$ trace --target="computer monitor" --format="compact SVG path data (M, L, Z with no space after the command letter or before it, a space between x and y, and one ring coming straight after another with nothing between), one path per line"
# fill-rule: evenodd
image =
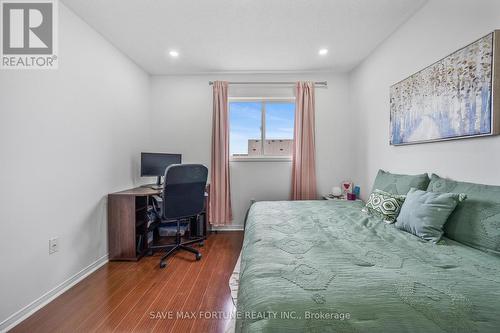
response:
M182 164L182 154L158 153L147 153L141 152L141 176L144 177L150 176L157 177L156 187L159 187L161 184L161 177L164 176L167 167L173 164Z

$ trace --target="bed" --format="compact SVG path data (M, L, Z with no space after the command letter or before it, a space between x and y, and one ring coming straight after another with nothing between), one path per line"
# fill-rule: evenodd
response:
M236 321L236 332L494 332L500 332L500 256L481 251L446 238L437 244L428 243L362 212L362 202L324 200L310 201L257 202L249 210L242 252Z

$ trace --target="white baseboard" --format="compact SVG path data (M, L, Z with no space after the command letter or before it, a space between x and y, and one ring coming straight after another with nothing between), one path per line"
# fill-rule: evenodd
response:
M23 308L11 315L0 323L0 332L6 332L27 318L60 295L108 262L108 255L106 254L78 272L51 290L41 296Z

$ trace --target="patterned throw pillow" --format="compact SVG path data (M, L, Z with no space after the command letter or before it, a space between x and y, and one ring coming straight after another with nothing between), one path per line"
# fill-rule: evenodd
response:
M405 195L397 195L393 194L377 189L373 192L372 192L367 202L365 207L365 211L375 216L380 218L388 223L394 223L400 211L402 206L405 199Z

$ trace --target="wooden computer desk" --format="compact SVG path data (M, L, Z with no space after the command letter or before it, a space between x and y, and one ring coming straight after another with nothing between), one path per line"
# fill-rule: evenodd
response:
M138 187L114 193L108 195L108 236L109 260L137 261L148 252L148 220L147 210L152 201L152 196L160 194L162 190L155 190L148 187ZM202 214L203 222L203 227L201 232L196 228L197 224L195 220L191 225L191 230L195 235L206 237L208 224L206 212L208 208L208 203L209 197L206 196L204 213ZM138 241L142 236L142 241ZM207 194L209 192L207 186Z

